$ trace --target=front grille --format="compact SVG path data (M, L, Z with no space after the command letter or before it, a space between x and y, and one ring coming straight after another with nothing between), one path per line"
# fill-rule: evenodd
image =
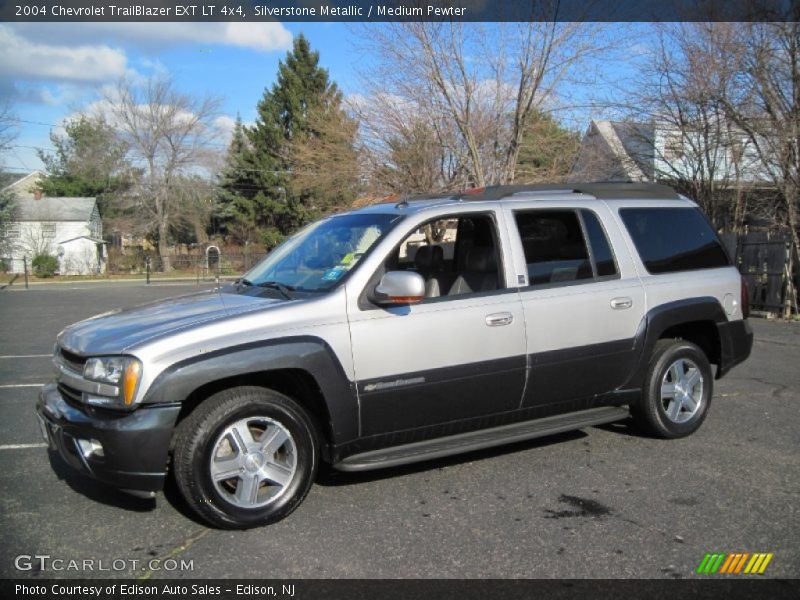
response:
M87 359L83 357L59 347L58 352L61 361L66 367L75 372L82 374Z
M59 383L57 387L58 390L62 396L68 403L73 404L82 404L82 394L80 391L73 388L62 383Z

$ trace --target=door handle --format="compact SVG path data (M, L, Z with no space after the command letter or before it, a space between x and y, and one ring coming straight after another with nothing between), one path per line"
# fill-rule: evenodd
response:
M610 304L611 308L619 310L631 308L633 304L633 300L629 297L619 297L611 299Z
M487 315L485 320L487 326L502 326L511 324L513 321L513 315L510 313L496 313L494 314Z

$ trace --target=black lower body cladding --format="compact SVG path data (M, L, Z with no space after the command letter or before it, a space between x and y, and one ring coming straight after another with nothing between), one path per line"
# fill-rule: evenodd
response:
M170 441L181 405L174 404L143 407L131 412L115 412L74 405L63 398L54 383L43 387L36 409L38 415L45 429L50 447L58 452L67 464L92 478L119 488L140 491L159 491L164 486ZM79 440L95 440L102 445L102 455L82 451Z
M718 324L718 330L720 338L721 350L720 363L717 376L720 377L727 373L728 371L748 358L751 352L753 343L753 332L747 320L739 320Z

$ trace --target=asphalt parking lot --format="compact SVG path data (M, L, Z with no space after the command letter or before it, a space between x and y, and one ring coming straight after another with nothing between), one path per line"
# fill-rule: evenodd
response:
M710 415L699 433L683 440L665 441L639 436L626 422L419 465L368 474L323 474L301 507L287 519L270 527L242 532L212 531L190 517L171 491L152 500L138 500L85 479L48 454L32 414L39 386L52 376L50 357L56 333L70 323L110 309L197 290L194 284L58 284L0 291L0 577L127 577L402 578L421 577L488 578L589 577L691 578L706 552L770 552L775 554L763 577L800 578L800 324L752 320L756 341L751 359L717 383ZM36 554L64 560L104 559L106 566L121 558L125 568L107 571L15 569L15 557ZM152 558L183 560L194 568L181 571L151 571L142 565Z

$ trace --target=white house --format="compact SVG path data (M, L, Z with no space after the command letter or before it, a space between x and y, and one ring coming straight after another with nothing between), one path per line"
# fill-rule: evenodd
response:
M668 123L653 122L601 121L592 120L580 146L577 159L571 174L571 179L600 180L660 181L706 179L725 185L741 184L762 185L770 180L769 175L761 165L749 139L745 134L721 127L716 136L701 132L681 131Z
M7 267L11 272L20 273L24 270L24 258L28 259L28 269L32 259L41 253L56 256L59 262L59 273L64 275L105 273L106 264L106 244L102 239L102 222L95 198L75 197L60 197L56 198L44 196L38 191L38 181L43 175L39 172L33 172L7 187L2 191L12 193L15 199L15 214L6 231L8 246Z

